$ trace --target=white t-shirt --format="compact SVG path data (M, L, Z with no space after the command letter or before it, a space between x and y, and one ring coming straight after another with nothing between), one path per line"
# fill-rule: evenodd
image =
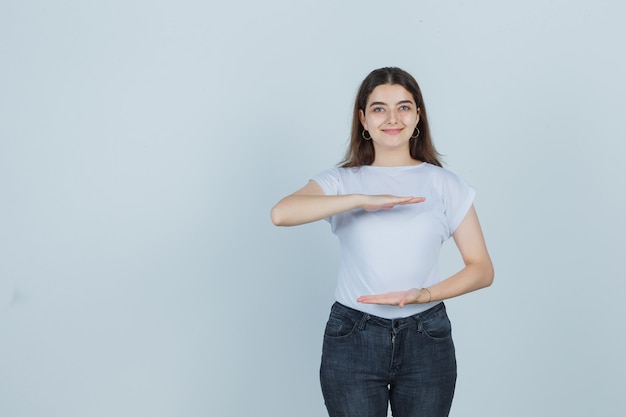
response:
M340 267L335 295L338 302L352 308L384 318L407 317L432 307L436 302L425 304L411 304L404 307L364 304L356 302L358 296L427 287L439 282L438 261L442 243L450 237L463 219L473 203L475 190L449 170L425 163L414 166L388 167L363 166L352 168L335 168L324 171L311 179L320 185L326 195L361 194L389 194L399 196L426 197L423 203L397 206L392 209L370 212L360 209L345 212L328 218L333 232L339 239L341 250Z

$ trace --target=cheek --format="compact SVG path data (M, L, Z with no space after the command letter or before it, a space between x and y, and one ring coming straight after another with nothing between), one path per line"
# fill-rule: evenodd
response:
M363 119L365 119L365 123L369 125L371 127L379 125L384 119L378 114L369 114Z
M417 125L419 121L419 117L415 115L407 115L404 119L404 123L409 126L415 125L415 126Z

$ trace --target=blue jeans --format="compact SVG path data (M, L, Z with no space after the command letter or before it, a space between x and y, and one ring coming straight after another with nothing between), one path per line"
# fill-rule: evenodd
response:
M426 311L410 317L390 320L370 315L336 303L332 307L325 330L320 375L321 385L326 407L330 417L386 417L389 403L394 417L448 417L452 402L456 380L456 362L454 346L451 335L451 326L443 302Z

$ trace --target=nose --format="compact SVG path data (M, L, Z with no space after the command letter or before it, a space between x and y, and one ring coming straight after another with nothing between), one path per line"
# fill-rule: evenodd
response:
M388 113L388 122L394 124L397 122L397 115L395 110L390 110Z

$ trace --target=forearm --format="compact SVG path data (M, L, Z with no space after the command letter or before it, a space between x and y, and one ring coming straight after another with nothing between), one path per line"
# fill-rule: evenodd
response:
M428 291L422 291L416 302L421 303L431 301L440 301L452 298L483 288L491 285L493 281L494 273L493 267L490 261L480 263L470 264L466 266L460 271L439 283L427 288ZM428 292L430 292L430 301L427 297L429 296Z
M338 195L326 196L328 195L314 195L292 194L279 201L271 210L271 218L273 223L278 226L293 226L308 223L319 220L344 212L363 207L364 201L363 196L358 194Z

